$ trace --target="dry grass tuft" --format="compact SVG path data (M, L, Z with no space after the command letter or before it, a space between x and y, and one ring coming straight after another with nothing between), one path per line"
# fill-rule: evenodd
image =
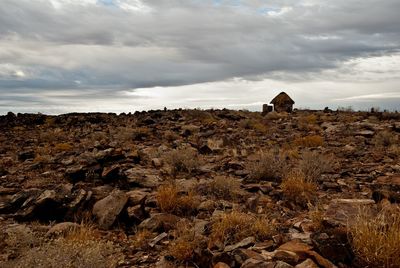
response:
M181 263L190 261L193 257L195 249L199 246L199 242L196 238L195 232L191 225L186 223L180 222L177 227L178 227L174 235L176 239L172 240L168 248L169 254L174 257L175 260Z
M0 267L88 267L116 267L119 261L123 259L121 252L114 244L99 239L94 229L90 227L83 226L70 231L66 236L55 240L51 240L47 242L42 241L40 245L32 245L24 250L23 253L14 260L3 263L0 263Z
M132 244L135 248L140 249L145 249L148 247L148 243L151 238L153 238L153 234L148 230L144 229L137 232L133 237Z
M164 156L164 158L165 162L169 164L171 166L173 174L176 174L180 172L187 173L191 174L192 173L201 166L202 162L202 160L194 149L188 148L184 148L186 149L177 149L170 152Z
M55 148L56 151L63 152L68 151L72 151L74 148L71 144L67 143L59 143L57 144L56 144L54 148Z
M323 146L324 144L324 140L322 136L316 135L309 135L311 136L300 137L295 139L293 143L297 146L308 147L316 147Z
M274 233L275 227L268 219L255 217L255 216L244 213L234 211L230 213L224 213L212 226L212 231L210 237L210 241L209 246L215 245L221 243L225 245L233 244L239 242L243 239L250 236L254 236L259 240L264 240L270 237Z
M376 147L389 147L396 144L398 140L398 136L392 132L385 130L387 131L383 131L379 132L374 136L373 141Z
M186 195L180 195L179 190L177 186L173 184L169 184L167 185L163 185L159 187L156 195L157 203L159 207L162 212L172 213L178 215L191 215L195 213L199 204L199 200L197 196L190 190Z
M242 119L244 120L240 121L240 126L245 129L250 129L265 133L266 132L268 131L266 124L265 124L259 119L260 120L252 119Z
M213 197L217 199L234 200L239 196L241 191L240 186L240 181L239 181L235 179L223 176L218 176L208 182L205 189L202 192L202 193Z
M350 228L351 241L354 252L363 262L365 262L366 267L383 267L390 268L399 267L400 261L400 214L398 211L392 212L386 211L382 211L374 217L371 212L367 210L361 210L354 223Z
M299 163L299 168L306 178L308 180L314 181L320 178L321 174L332 171L334 167L335 162L332 156L324 155L314 152L306 151L302 153L301 159Z
M248 169L250 173L248 178L252 181L268 180L269 181L278 181L283 177L284 173L287 168L288 164L286 158L286 154L280 152L271 150L266 152L262 152L257 155L257 161L249 163Z
M308 203L312 203L316 198L317 186L312 180L306 179L305 175L301 171L295 170L287 175L282 181L281 186L283 193L284 197L287 201L292 202L298 205L302 205L304 206Z

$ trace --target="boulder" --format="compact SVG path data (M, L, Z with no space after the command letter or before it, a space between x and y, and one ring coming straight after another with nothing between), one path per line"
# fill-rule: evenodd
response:
M74 230L76 230L80 228L80 225L76 223L70 222L61 222L63 223L59 223L50 228L46 235L50 237L65 235L70 232Z
M123 192L119 190L114 190L110 195L106 197L95 203L93 207L93 215L96 217L99 227L103 229L109 229L113 225L117 218L120 214L125 206L128 200L128 196Z
M375 204L375 201L371 199L333 199L330 204L328 208L325 213L325 220L326 220L335 225L340 225L347 226L355 217L359 212L360 208L365 207L370 207Z

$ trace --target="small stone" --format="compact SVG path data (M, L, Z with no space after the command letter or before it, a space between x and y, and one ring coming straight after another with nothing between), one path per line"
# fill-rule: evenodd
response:
M149 244L150 247L154 247L157 244L162 240L168 236L168 234L164 232L160 234L152 240Z
M214 268L229 268L231 267L227 264L222 262L219 262L212 267Z
M118 180L120 177L120 166L118 165L112 165L114 166L104 168L104 169L102 172L101 176L104 181L111 181Z
M284 250L276 250L274 253L273 259L276 260L283 261L290 264L297 264L299 261L299 257L295 252Z
M251 245L254 245L255 241L255 238L253 237L248 237L233 245L226 246L224 250L225 252L229 252L234 250L238 248L242 248L247 247Z
M281 261L277 261L274 266L273 268L293 268L293 266L285 262Z
M294 267L296 268L319 268L319 267L313 260L309 259L306 260L299 264Z
M158 168L162 167L163 163L161 159L159 158L153 158L151 161L153 166L157 168Z
M275 267L273 263L265 261L253 259L251 258L249 259L247 259L241 266L241 268L273 268Z

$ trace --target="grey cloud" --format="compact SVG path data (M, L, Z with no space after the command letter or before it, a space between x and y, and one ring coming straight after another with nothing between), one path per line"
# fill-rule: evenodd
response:
M149 8L147 12L131 11L99 4L79 5L65 5L58 9L47 0L3 0L0 9L0 63L6 63L27 73L26 77L12 77L13 71L8 72L9 77L0 76L0 94L9 90L60 90L71 89L90 90L95 88L102 92L114 92L143 87L188 85L196 83L218 81L239 77L253 80L268 77L287 81L294 77L308 79L311 73L319 73L325 70L340 68L343 63L351 59L369 57L373 55L391 55L400 51L400 15L400 0L348 0L328 1L304 0L238 1L217 1L150 0L141 2ZM277 13L284 10L281 15L267 15L271 10Z

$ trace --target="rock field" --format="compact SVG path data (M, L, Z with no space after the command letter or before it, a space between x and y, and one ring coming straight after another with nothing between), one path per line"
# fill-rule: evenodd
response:
M271 112L264 116L257 112L225 110L183 110L179 109L116 115L97 113L50 116L38 114L8 114L0 118L0 267L215 267L269 268L344 267L400 267L400 122L400 114L387 112L319 111L297 110L289 114Z

